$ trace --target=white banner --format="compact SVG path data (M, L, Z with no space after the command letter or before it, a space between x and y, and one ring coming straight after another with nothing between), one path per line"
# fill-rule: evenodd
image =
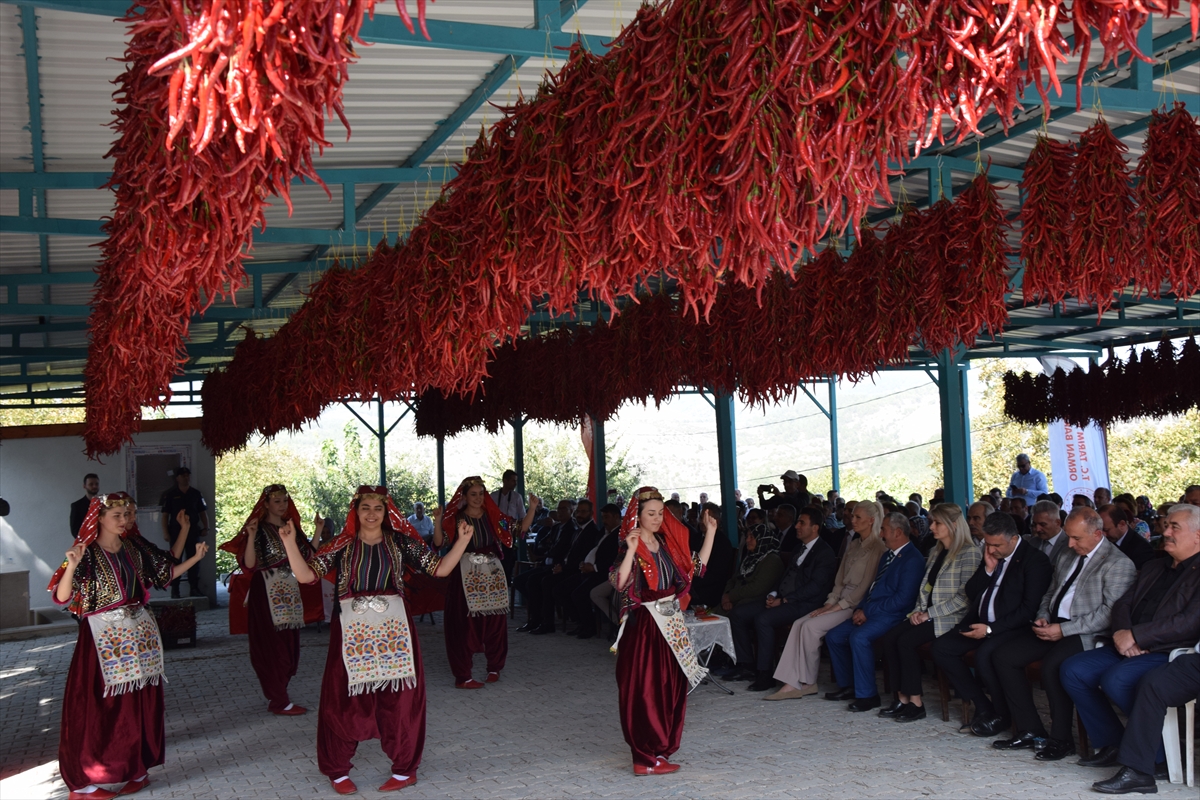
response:
M1060 419L1051 422L1048 426L1048 440L1054 491L1062 497L1066 508L1070 510L1074 494L1083 494L1089 498L1094 498L1094 490L1099 487L1109 488L1106 442L1104 430L1093 423L1082 429ZM1079 368L1074 362L1066 358L1055 356L1044 356L1039 359L1046 374L1052 375L1057 368L1061 368L1066 372Z

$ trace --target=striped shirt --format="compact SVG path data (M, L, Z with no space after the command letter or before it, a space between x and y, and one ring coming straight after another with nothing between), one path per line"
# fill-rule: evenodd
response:
M350 572L349 589L353 594L368 594L396 590L396 583L393 579L393 564L387 549L382 542L371 545L365 544L355 538L344 567Z

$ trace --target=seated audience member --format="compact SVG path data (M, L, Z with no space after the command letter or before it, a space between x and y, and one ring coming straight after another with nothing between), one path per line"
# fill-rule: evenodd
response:
M1149 671L1139 683L1126 728L1115 760L1123 766L1112 778L1093 783L1093 790L1105 794L1157 793L1156 776L1160 771L1155 754L1162 751L1163 720L1167 709L1182 705L1200 696L1200 644L1192 652L1178 657L1174 661Z
M1034 505L1031 526L1032 533L1027 539L1028 543L1046 555L1052 566L1066 548L1066 537L1063 533L1060 506L1049 500L1042 500Z
M1157 512L1152 521L1152 530L1151 543L1153 547L1159 547L1165 528L1167 519L1170 509L1175 504L1169 503L1164 503L1157 508Z
M835 490L831 490L828 494L828 499L824 505L826 511L825 526L827 529L838 531L844 528L844 524L838 515L840 508L844 506L844 502L839 505L839 499Z
M997 510L1004 513L1011 513L1012 507L1012 498L1002 498L999 506Z
M1123 493L1114 498L1113 503L1123 508L1130 520L1130 528L1138 535L1147 540L1151 538L1151 533L1149 523L1137 517L1137 506L1134 497L1129 493Z
M818 535L822 514L820 510L811 507L801 510L795 526L798 542L797 549L790 555L784 575L761 603L739 605L728 613L738 659L736 678L751 676L755 679L749 687L751 691L766 691L774 686L771 669L775 653L775 630L778 625L790 624L821 607L833 584L837 568L837 560L831 548Z
M1032 533L1031 529L1029 515L1029 508L1025 498L1010 498L1010 512L1017 524L1019 533L1024 537L1028 537Z
M829 522L829 516L826 516L819 528L818 536L829 546L836 559L844 550L851 531L839 522L837 527L830 527ZM836 519L836 511L832 516Z
M970 729L977 736L992 736L1010 726L1009 710L1003 702L1003 692L997 681L993 661L995 654L1026 629L1034 618L1052 579L1052 567L1044 553L1020 539L1012 516L997 513L988 516L984 525L985 543L982 562L967 583L968 610L961 622L933 643L932 652L936 664L963 699L974 704L974 714ZM970 651L974 651L974 674L963 659Z
M923 506L923 497L918 493L913 493L908 496L908 501L916 504L919 513L923 516L928 516L928 512Z
M925 557L935 545L935 540L931 533L927 518L920 513L920 507L914 502L909 501L904 507L903 513L909 521L913 536L913 542Z
M714 610L719 608L725 585L733 574L736 564L736 551L723 524L723 513L719 505L710 502L701 510L708 510L722 523L714 537L709 561L703 574L697 572L691 586L691 601L693 605L702 606ZM692 552L699 552L704 540L704 532L693 528L691 532L690 543Z
M995 509L999 510L1000 501L1004 496L1005 493L997 487L993 487L989 492L989 496Z
M915 606L906 618L898 623L882 637L881 644L889 672L898 687L897 695L892 704L879 712L880 716L890 717L900 722L909 722L925 718L926 712L923 706L921 664L918 648L951 630L965 615L967 610L966 583L975 572L981 560L981 551L974 543L958 506L943 503L930 511L930 525L936 544L927 557L925 571Z
M825 637L838 690L826 695L827 699L854 699L848 706L849 711L861 712L880 707L881 703L876 684L874 642L902 620L917 598L921 577L924 573L925 562L918 549L911 542L911 528L903 514L893 513L884 518L880 535L888 550L881 558L875 579L860 605L851 618L830 631Z
M621 510L616 504L610 503L601 508L601 537L592 549L585 556L579 568L581 578L571 591L570 605L579 624L576 634L579 639L592 638L596 633L592 593L601 584L608 584L609 572L616 558L619 546L619 532L621 521ZM608 607L604 606L605 615L609 616Z
M577 502L573 517L575 525L565 529L550 554L551 573L543 578L534 594L532 602L541 602L539 617L541 626L532 632L536 635L551 633L555 630L555 606L563 606L567 617L571 616L570 594L584 577L580 568L585 557L599 543L602 533L593 519L593 504L588 498L581 498ZM577 625L582 624L582 620L576 620ZM590 612L586 619L591 619Z
M988 515L998 512L988 502L975 502L968 507L967 520L970 535L977 546L982 547L984 535L984 523Z
M1103 506L1111 504L1112 500L1111 490L1106 487L1099 487L1094 490L1093 497L1093 501L1096 508L1098 509Z
M1183 503L1195 506L1200 507L1200 485L1196 484L1193 484L1186 487L1183 498Z
M1087 494L1077 493L1072 497L1072 510L1082 507L1090 508L1094 508L1093 500L1086 495Z
M791 699L816 694L821 642L829 630L849 619L875 578L881 555L887 549L880 536L883 511L877 502L863 501L855 504L849 522L855 534L847 539L845 554L841 559L832 589L823 606L793 623L773 678L784 683L781 692Z
M536 565L519 573L513 580L513 587L525 598L527 611L527 623L518 628L518 632L531 632L541 627L542 606L539 595L541 583L552 571L553 561L551 554L560 538L564 536L570 539L575 527L573 516L575 505L570 499L564 499L559 502L554 517L555 523L541 532L529 549L530 561Z
M1128 516L1122 507L1114 504L1110 504L1101 507L1099 511L1104 527L1105 537L1132 561L1136 569L1140 570L1149 560L1158 555L1149 542L1131 531Z
M993 747L1005 750L1032 749L1039 761L1056 761L1075 753L1072 731L1074 705L1061 683L1060 668L1065 659L1094 647L1096 637L1108 633L1112 607L1133 582L1137 572L1132 562L1103 535L1101 518L1094 510L1080 506L1068 516L1066 529L1070 549L1056 562L1052 584L1043 597L1032 627L1011 638L991 661L1012 718L1015 737L993 741ZM1048 735L1033 701L1033 690L1026 675L1026 666L1041 660L1041 682L1046 691L1052 726Z
M1200 637L1200 508L1182 504L1171 507L1164 536L1164 551L1171 557L1151 559L1137 575L1135 582L1113 606L1111 618L1113 646L1084 651L1068 659L1061 667L1061 681L1075 704L1097 752L1093 757L1078 761L1083 766L1115 766L1123 728L1111 704L1115 703L1127 716L1131 711L1138 683L1147 672L1167 662L1171 649L1193 646Z
M787 504L781 504L774 511L774 526L778 533L779 539L779 550L783 553L789 553L796 547L796 534L794 527L798 508Z
M736 572L726 583L721 599L720 607L712 612L728 617L734 609L742 605L762 606L768 594L777 584L784 571L784 566L779 555L779 533L762 524L746 531L745 547L746 551Z

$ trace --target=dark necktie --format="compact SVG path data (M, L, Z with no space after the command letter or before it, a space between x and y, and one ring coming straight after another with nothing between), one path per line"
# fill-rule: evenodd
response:
M989 585L982 598L980 607L979 616L986 624L992 621L989 617L989 610L992 597L996 590L997 584L1004 568L1005 559L1001 557L998 561L994 571L993 571Z
M806 544L800 542L799 548L797 552L796 565L799 566L800 560L803 556L806 551Z
M1060 619L1059 608L1068 591L1078 577L1086 563L1086 558L1078 555L1076 564L1074 569L1067 580L1063 585L1056 597L1051 609L1052 622Z
M864 601L869 598L873 590L896 557L894 552L889 549L885 555L879 568L876 576L869 589Z

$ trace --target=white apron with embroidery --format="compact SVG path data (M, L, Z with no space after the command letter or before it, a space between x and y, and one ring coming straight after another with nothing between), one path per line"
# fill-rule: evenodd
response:
M342 658L348 677L350 696L387 689L395 690L416 688L416 675L411 635L403 600L399 595L376 595L347 598L340 601L340 617L342 628Z
M158 685L160 679L166 681L164 669L160 631L152 614L144 606L121 606L123 607L90 615L87 620L91 630L104 682L104 697L135 691L149 685Z
M298 581L288 567L264 570L266 595L271 612L272 620L276 630L297 629L305 627L303 602ZM249 597L247 592L247 603Z
M707 675L707 668L700 666L691 642L678 599L674 595L645 603L641 606L649 611L657 626L670 647L679 665L688 679L690 688L697 686ZM610 650L616 653L628 619L628 612L621 621L617 637Z
M464 592L468 606L468 616L475 616L507 614L509 610L509 589L503 565L497 556L490 554L467 553L461 560L461 572Z

